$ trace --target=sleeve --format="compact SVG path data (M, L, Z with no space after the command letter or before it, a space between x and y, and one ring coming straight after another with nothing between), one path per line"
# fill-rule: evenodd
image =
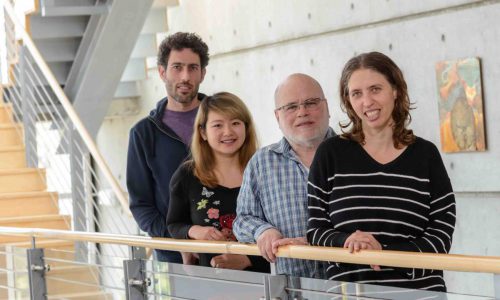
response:
M331 191L333 187L328 178L334 176L334 162L331 156L332 151L329 147L330 144L324 143L319 146L315 156L311 165L308 182L308 208L309 216L308 220L307 239L310 244L316 246L321 246L342 247L349 234L335 230L330 218L330 209L328 204Z
M191 180L192 176L189 176L186 165L184 164L175 172L170 181L170 198L168 212L166 220L169 233L173 238L180 239L188 239L188 232L191 226L193 225L191 219L191 209L188 196L189 191L187 181Z
M383 249L390 250L435 253L448 253L451 247L456 217L456 212L455 199L451 183L440 155L436 147L432 145L429 162L430 207L429 219L427 227L421 236L409 242L385 245L383 245ZM406 276L413 279L420 277L428 276L434 270L418 269L401 269L406 271Z
M237 216L233 225L233 231L238 241L242 242L251 243L255 242L262 233L266 230L274 227L266 221L265 215L261 205L261 201L259 193L260 188L258 182L259 170L258 157L257 153L249 162L244 172L242 186L241 186L237 201Z
M270 264L261 256L257 256L249 255L248 257L251 262L252 266L246 269L246 270L251 271L265 273L270 273Z
M129 195L129 207L133 216L141 230L146 232L153 237L163 237L168 236L165 219L159 210L155 203L154 184L154 179L146 158L145 149L145 142L135 126L130 133L129 140L129 144L127 156L127 166L126 170L127 178L127 188Z

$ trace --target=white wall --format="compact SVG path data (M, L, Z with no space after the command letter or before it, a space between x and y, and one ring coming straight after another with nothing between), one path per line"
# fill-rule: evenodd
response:
M412 112L413 120L411 126L418 135L440 145L436 82L434 67L437 61L476 56L481 58L487 146L487 152L442 154L457 195L458 220L452 253L500 256L500 234L497 229L500 223L500 122L494 120L500 113L497 97L500 93L500 3L492 1L371 0L336 1L324 0L305 1L297 0L199 0L195 1L180 1L180 5L169 9L169 32L194 31L201 35L210 47L211 58L206 77L200 91L210 93L226 90L237 94L247 103L255 118L262 146L277 141L281 136L273 114L273 93L276 85L290 73L303 72L312 75L321 83L327 96L331 114L330 124L338 131L338 122L346 119L339 107L337 84L343 64L355 54L374 50L386 53L403 69L409 86L410 96L418 108ZM127 135L129 129L138 118L146 115L157 100L165 95L163 83L157 77L156 70L149 70L150 78L143 82L142 112L135 118L106 120L99 132L98 142L106 157L112 159L113 170L124 182ZM449 291L493 296L493 278L491 274L446 273Z

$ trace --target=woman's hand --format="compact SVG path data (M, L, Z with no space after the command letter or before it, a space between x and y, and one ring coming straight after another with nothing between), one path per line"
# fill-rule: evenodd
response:
M226 241L226 238L223 233L212 226L204 226L194 225L189 228L188 234L189 238L197 240L211 240Z
M210 263L212 267L217 268L231 269L238 270L243 270L251 266L252 266L250 259L246 255L226 254L222 254L212 258Z
M227 241L236 241L236 238L233 233L231 229L226 228L222 228L221 231L221 232L225 237Z
M188 265L197 265L198 263L199 257L197 253L183 252L181 252L182 260L183 260L183 264Z
M350 253L357 252L363 249L368 250L382 250L381 244L376 240L372 234L364 232L358 230L351 234L346 240L344 244L344 248L348 248ZM379 271L381 267L378 265L370 265L374 270Z

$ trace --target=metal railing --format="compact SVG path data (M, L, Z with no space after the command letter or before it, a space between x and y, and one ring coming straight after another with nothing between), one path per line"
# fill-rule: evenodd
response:
M78 291L82 297L102 296L112 298L142 299L146 298L191 299L289 299L355 299L441 298L440 293L283 276L160 263L145 259L143 248L163 249L190 252L260 255L255 245L201 241L162 239L113 234L97 234L86 232L97 230L116 233L136 233L138 229L123 219L129 214L127 199L61 88L25 30L14 30L22 26L15 16L10 2L0 0L0 25L0 79L7 87L4 91L4 99L14 107L13 122L22 123L24 129L18 133L24 136L28 162L31 167L47 169L49 189L59 191L59 199L53 199L60 207L61 213L72 215L72 223L67 227L80 232L34 229L0 228L0 234L22 236L33 239L33 247L29 249L7 246L0 248L0 272L5 278L0 277L0 290L6 290L10 300L30 296L34 299L55 298L68 298ZM391 251L363 251L353 256L344 249L304 246L283 246L276 256L283 257L402 267L411 267L500 274L500 258L457 255L410 253ZM60 248L42 251L36 246L40 238L68 241L87 245L83 247L69 245L68 249ZM104 213L102 203L119 205L121 212L104 224L98 217ZM500 277L494 275L495 295L500 298ZM68 271L83 276L74 278L68 276ZM460 299L485 299L481 297L464 296ZM105 244L110 251L98 251ZM124 248L130 248L130 257L125 253ZM101 176L108 181L101 182ZM448 293L448 300L454 296Z
M3 101L11 104L14 110L13 122L24 125L19 129L19 134L24 137L28 167L46 169L48 190L59 192L59 199L53 199L59 206L62 214L71 215L72 224L67 224L70 229L84 231L93 231L97 229L104 232L125 233L138 233L138 229L131 220L127 197L109 168L58 82L43 59L30 37L17 18L10 2L2 0L0 10L0 45L0 53L1 81L4 86ZM105 222L101 222L100 216L104 214L112 215ZM113 207L105 211L106 207Z
M258 255L259 251L257 245L232 242L222 242L166 239L112 234L77 232L44 229L0 227L0 235L14 235L33 239L33 249L0 251L0 255L13 256L18 259L17 265L12 263L4 270L16 274L18 281L13 281L0 285L0 289L12 289L11 293L16 293L26 296L30 294L33 299L45 299L43 295L39 295L36 291L46 291L45 296L56 298L68 297L72 293L95 293L109 297L133 299L285 299L465 299L493 299L486 296L463 295L397 288L392 287L303 278L280 275L162 263L145 259L145 248L151 248L192 252ZM495 257L366 250L351 255L347 249L338 248L288 245L279 248L277 257L298 258L361 264L376 264L395 267L424 268L471 272L486 272L495 274L495 296L500 297L500 257ZM126 245L130 250L129 257L107 257L102 255L96 256L92 263L83 263L74 259L75 252L68 250L43 250L36 247L38 239L51 239L106 244ZM77 279L65 274L79 272L83 275ZM15 285L23 281L18 278L24 278L25 286Z

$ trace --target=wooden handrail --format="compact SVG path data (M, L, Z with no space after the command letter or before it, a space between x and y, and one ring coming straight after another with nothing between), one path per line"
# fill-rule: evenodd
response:
M95 143L80 119L69 100L50 69L43 58L29 35L26 31L22 24L18 19L12 6L6 0L3 3L5 9L15 24L16 27L23 30L19 30L24 44L31 54L34 60L39 67L44 76L71 120L76 129L81 136L84 143L87 146L95 161L101 170L104 176L110 184L111 188L115 194L124 211L127 215L132 216L128 206L128 200L120 185L116 179L112 174L109 168L97 147Z
M370 265L371 264L396 267L433 269L467 272L500 273L500 257L447 254L416 253L412 252L365 250L352 254L343 248L308 246L289 245L280 247L276 256L280 257L329 261ZM247 244L235 242L202 241L198 240L180 240L165 238L157 238L112 234L29 228L0 227L0 235L23 236L27 237L101 243L115 244L176 251L206 253L221 253L251 255L260 255L258 247L254 244Z

